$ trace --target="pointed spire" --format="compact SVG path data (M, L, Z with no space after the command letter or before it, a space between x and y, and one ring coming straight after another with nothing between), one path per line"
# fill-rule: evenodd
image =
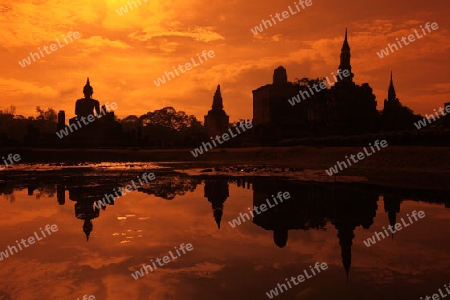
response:
M92 233L93 225L90 219L85 219L83 226L83 231L85 234L87 242L88 240L89 242L89 238L91 231Z
M392 71L391 69L390 83L388 91L388 101L395 101L397 97L396 96L395 87L394 89L393 78Z
M348 42L348 36L347 27L345 30L345 36L343 44L341 51L348 51L349 53L350 49Z
M220 85L219 83L216 89L215 96L219 95L221 97Z
M220 85L220 83L217 87L213 100L212 109L215 110L222 110L223 108L223 102L221 94Z
M228 181L218 180L209 181L205 181L204 191L204 195L212 205L213 215L218 228L220 230L222 217L223 213L224 203L229 196Z
M223 204L222 206L215 209L214 210L213 212L214 218L216 222L218 229L220 229L220 225L223 213Z
M350 59L351 61L351 54L350 47L348 43L348 31L346 27L345 31L345 35L340 55L340 63L338 68L338 72L344 72L342 71L347 70L350 72L350 76L342 79L340 79L337 81L353 82L353 76L351 64Z

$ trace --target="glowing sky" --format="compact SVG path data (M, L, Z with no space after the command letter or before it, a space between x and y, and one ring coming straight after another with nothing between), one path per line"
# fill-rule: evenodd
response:
M358 85L368 81L377 97L379 110L387 94L390 70L394 71L394 82L399 100L417 113L426 114L450 101L450 87L448 76L450 42L448 29L450 8L449 0L409 1L314 0L312 5L255 36L250 30L260 24L261 20L294 6L294 1L285 0L277 1L206 1L140 0L141 4L121 16L115 11L128 3L124 0L93 1L71 0L16 0L0 2L0 50L2 58L0 68L1 110L15 104L18 113L27 116L36 114L35 106L66 111L66 117L73 117L75 100L82 97L82 89L88 76L94 89L94 98L102 102L118 102L117 116L122 117L132 114L139 115L167 106L193 114L201 121L210 108L217 84L221 84L224 107L231 121L252 118L252 90L271 82L273 70L280 65L286 67L290 82L296 78L328 76L337 69L345 28L348 27L354 80ZM408 35L428 22L437 22L440 28L382 59L375 54L397 38ZM213 50L216 56L159 87L152 82L175 66L189 62L204 50ZM40 48L50 45L70 31L78 31L81 37L23 68L18 63Z

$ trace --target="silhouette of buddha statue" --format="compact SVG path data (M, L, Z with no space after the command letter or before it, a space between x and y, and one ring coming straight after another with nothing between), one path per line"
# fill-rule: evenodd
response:
M96 112L97 117L100 113L100 108L99 101L96 100L91 98L93 93L93 89L91 85L90 84L89 78L87 78L87 80L86 84L83 89L83 93L85 97L77 100L76 102L75 109L75 113L79 119L82 116L86 117L92 114L93 114L94 108Z

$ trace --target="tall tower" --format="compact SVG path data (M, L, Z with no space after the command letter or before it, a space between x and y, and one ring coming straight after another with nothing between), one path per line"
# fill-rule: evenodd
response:
M399 100L396 96L395 88L394 88L392 71L391 70L390 84L388 90L388 97L384 101L383 116L384 114L387 119L390 115L394 115L391 118L391 122L394 121L398 121L397 118L398 109L400 108L400 104Z
M229 118L223 109L223 100L221 94L220 85L218 85L213 99L212 109L208 111L208 114L204 118L205 128L207 133L209 137L214 137L217 135L221 135L228 130L229 124Z
M212 108L214 110L223 110L223 100L221 94L220 87L220 83L217 87L215 94L214 93Z
M58 114L58 118L57 129L58 131L62 129L66 126L65 123L65 112L64 110L60 110Z
M396 96L395 89L393 83L392 71L391 70L390 86L389 84L388 95L388 102L393 102L397 99Z
M340 59L339 72L342 72L343 70L347 70L350 72L350 76L346 77L342 76L343 80L338 78L338 81L343 81L352 82L354 74L352 72L352 68L350 62L351 55L350 52L350 48L348 43L347 34L347 27L345 33L345 38L341 50Z

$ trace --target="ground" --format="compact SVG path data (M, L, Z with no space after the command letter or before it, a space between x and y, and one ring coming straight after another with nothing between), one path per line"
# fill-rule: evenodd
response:
M191 149L35 149L19 148L2 149L2 155L19 153L21 157L21 163L50 163L101 162L158 162L179 169L190 169L222 167L252 166L260 170L265 166L274 170L284 168L295 168L297 172L305 171L309 174L315 174L324 181L335 181L334 177L328 176L324 171L335 165L337 161L344 161L345 157L362 151L364 147L324 147L296 146L294 147L267 147L214 149L195 158L191 153ZM336 180L340 181L355 176L364 178L365 182L370 184L394 187L450 190L450 147L400 146L388 146L361 161L338 173ZM273 175L284 175L277 172Z

